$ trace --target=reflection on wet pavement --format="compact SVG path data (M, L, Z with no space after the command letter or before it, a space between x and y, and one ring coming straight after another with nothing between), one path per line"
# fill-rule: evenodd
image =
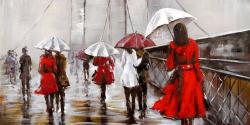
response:
M162 124L176 125L180 124L180 121L174 121L163 118L158 112L148 109L146 118L140 120L138 111L135 114L135 121L131 120L126 117L126 109L124 93L122 86L118 83L108 86L107 93L106 106L100 104L99 95L99 86L92 83L88 86L89 90L88 97L84 92L85 86L83 81L81 80L78 82L75 81L75 76L70 76L71 82L71 87L66 90L65 112L65 116L61 116L60 111L53 113L53 117L49 117L46 111L44 100L43 96L39 96L32 93L30 97L22 98L20 82L17 82L16 85L11 85L4 80L6 76L1 76L0 91L0 125L17 125L21 124L26 125L61 125L72 124L76 125L89 124L134 124L136 123L141 124L153 124L151 125ZM149 87L148 92L148 107L151 107L152 105L161 95L157 89L153 87ZM39 76L35 76L31 81L31 93L39 84Z

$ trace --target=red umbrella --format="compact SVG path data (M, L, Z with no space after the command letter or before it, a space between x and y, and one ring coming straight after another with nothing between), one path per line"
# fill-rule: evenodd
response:
M153 41L149 39L144 37L142 34L136 33L132 33L130 34L129 34L123 38L119 41L117 43L115 46L117 48L129 48L140 49L151 46L155 46L156 45Z
M81 50L77 52L76 57L78 59L83 60L87 60L88 56L84 51L85 50Z

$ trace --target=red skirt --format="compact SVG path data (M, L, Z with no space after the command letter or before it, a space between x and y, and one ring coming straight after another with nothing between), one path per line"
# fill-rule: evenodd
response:
M166 87L164 89L165 96L160 99L160 100L156 101L152 108L152 109L157 110L163 115L168 118L175 119L195 118L196 117L205 117L204 94L203 96L203 94L200 83L199 84L197 80L195 74L193 70L189 70L191 71L184 71L183 73L182 82L179 83L179 78L175 79L173 83L168 83ZM181 83L181 89L179 88Z
M109 85L113 83L114 81L114 76L113 71L112 73L109 69L102 67L100 69L99 67L93 78L93 81L95 81L95 84L99 85L104 83Z
M58 89L55 77L53 73L44 73L43 75L42 73L41 83L38 89L35 90L35 94L40 94L45 95L54 93L58 91Z

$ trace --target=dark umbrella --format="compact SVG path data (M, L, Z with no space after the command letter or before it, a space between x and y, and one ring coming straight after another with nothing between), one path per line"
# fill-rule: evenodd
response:
M88 55L83 51L85 50L79 50L76 55L76 58L82 60L86 61L88 57Z
M115 46L117 48L128 48L141 49L147 47L154 46L156 45L153 41L149 39L144 37L142 34L136 33L132 33L130 34L129 34L123 38L119 41L117 43Z

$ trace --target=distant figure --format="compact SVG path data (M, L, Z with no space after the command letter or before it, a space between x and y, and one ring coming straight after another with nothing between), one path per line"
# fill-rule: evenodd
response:
M98 67L97 70L93 76L93 82L94 80L95 84L100 85L101 91L101 103L105 105L106 93L106 85L109 85L113 83L114 81L114 76L113 72L114 68L114 62L112 58L110 57L94 57L93 61L93 65L94 65Z
M32 67L32 63L31 58L27 53L28 49L27 51L27 47L23 47L25 48L22 48L22 51L23 55L21 56L19 61L20 65L20 77L22 84L22 89L23 99L25 96L25 91L26 93L26 94L29 98L30 94L30 84L29 82L31 78L31 74L30 74Z
M64 114L65 97L65 89L70 85L69 82L68 78L66 74L66 68L67 62L66 58L62 53L58 52L57 51L55 56L56 62L57 70L55 74L56 74L57 84L58 88L58 92L56 94L56 106L57 104L56 109L58 112L59 108L59 101L60 99L61 112L63 116Z
M40 94L44 95L47 109L47 112L50 114L48 115L53 115L54 101L54 95L58 90L57 84L55 76L56 71L57 73L56 61L52 54L52 51L48 50L45 50L45 54L40 57L39 72L41 75L41 80L39 88L36 90L35 91L36 94Z
M139 84L139 88L140 86L138 93L138 97L139 109L141 112L140 118L146 117L145 116L145 112L147 108L147 82L148 72L149 58L149 54L142 49L142 50L137 51L138 54L137 55L141 58L142 58L141 62L137 67L137 72L139 76L139 80L138 78Z
M83 60L83 66L84 80L87 81L85 80L89 79L89 65L90 57L88 56L86 60Z
M81 68L79 64L79 60L74 56L74 61L75 59L74 63L75 61L75 71L74 75L76 76L76 83L79 83L79 79L80 81L78 72L80 68Z
M141 91L139 90L138 75L136 69L136 68L140 62L140 60L138 60L136 53L133 49L126 49L123 53L121 62L123 67L123 71L121 76L121 80L123 84L126 100L127 111L128 117L132 118L133 120L134 116L135 104L135 99L138 91ZM130 95L132 98L132 106L131 104Z
M13 83L12 79L14 79L14 82L16 82L16 76L17 62L18 64L17 59L14 50L9 50L8 53L8 55L5 60L6 68L6 74L10 75L9 76L10 82Z
M70 57L69 55L70 60L69 58L70 69L70 73L72 76L74 69L74 61L75 63L74 59L75 55L74 57L74 52L70 52Z
M87 56L86 60L83 60L83 66L84 80L83 85L84 83L84 90L85 96L88 96L89 90L88 92L88 87L90 83L89 78L89 64L90 60L94 57L88 55Z
M174 119L180 119L182 124L183 125L192 125L193 118L200 117L205 117L205 113L204 96L202 91L203 79L202 72L201 74L199 63L199 50L197 43L192 39L188 38L187 30L185 24L177 23L174 28L174 41L171 41L169 47L169 52L168 57L166 63L168 72L174 70L174 72L170 78L167 85L164 89L165 96L159 100L153 105L152 109L158 110L159 112L167 118Z

